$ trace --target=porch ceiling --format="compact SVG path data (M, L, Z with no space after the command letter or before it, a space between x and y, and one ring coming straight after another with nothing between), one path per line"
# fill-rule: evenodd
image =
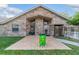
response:
M52 18L46 16L40 15L36 15L38 16L31 16L26 19L31 20L33 20L37 18L42 18L43 19L44 18L46 20L51 20Z

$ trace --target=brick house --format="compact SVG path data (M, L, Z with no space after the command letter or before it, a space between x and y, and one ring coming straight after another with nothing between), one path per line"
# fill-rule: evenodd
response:
M64 26L67 26L68 24L66 22L67 19L64 17L53 11L49 10L50 9L43 6L38 6L34 8L28 11L27 11L24 13L18 16L11 18L4 22L1 22L0 25L0 35L5 36L24 36L33 34L36 35L41 34L45 34L49 35L58 36L63 35L64 30Z

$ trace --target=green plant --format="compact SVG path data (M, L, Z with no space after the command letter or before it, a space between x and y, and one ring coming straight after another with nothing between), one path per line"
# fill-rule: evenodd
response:
M68 23L72 25L79 25L79 12L76 12L74 16L70 18L67 22Z
M36 33L34 32L29 32L29 35L34 35Z

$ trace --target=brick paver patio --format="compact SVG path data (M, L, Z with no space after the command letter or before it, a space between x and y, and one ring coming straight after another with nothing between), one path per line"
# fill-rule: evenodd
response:
M37 36L27 36L25 37L19 41L13 44L4 50L46 50L59 49L64 49L71 50L71 49L62 43L58 41L54 38L52 36L48 36L46 39L47 41L47 45L44 47L40 47L39 44L39 37Z

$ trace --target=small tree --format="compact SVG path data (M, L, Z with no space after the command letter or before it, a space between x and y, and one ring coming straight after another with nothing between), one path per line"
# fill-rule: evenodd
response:
M77 13L72 17L71 17L69 21L68 19L68 23L72 25L79 25L79 12L75 12Z

